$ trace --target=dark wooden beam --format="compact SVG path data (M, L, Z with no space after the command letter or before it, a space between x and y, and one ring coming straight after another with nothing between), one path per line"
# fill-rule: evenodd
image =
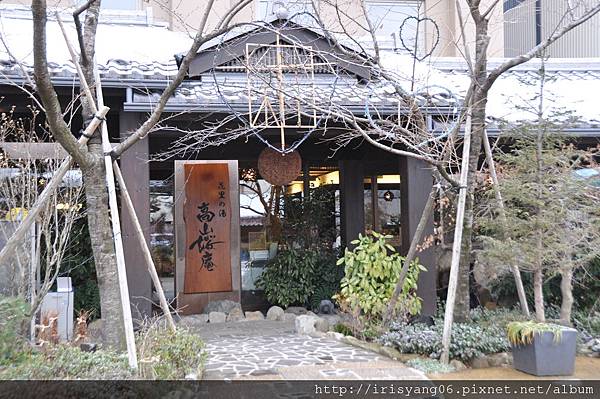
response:
M406 255L431 190L433 180L430 167L422 161L406 157L400 157L401 191L401 227L402 253ZM436 306L437 264L434 247L430 247L416 253L420 263L427 268L427 272L421 272L418 282L418 288L417 293L423 300L422 315L434 315ZM431 218L424 231L424 238L433 234L433 218Z
M364 169L361 160L343 160L339 162L340 178L340 197L341 219L341 232L343 245L351 247L350 242L358 237L359 234L364 234L365 226L364 197Z
M125 259L133 319L151 315L152 282L144 258L142 250L136 238L133 222L128 212L121 212L122 222L122 238L125 251ZM138 218L148 244L150 243L150 211L149 186L148 139L139 141L121 156L120 162L121 170ZM140 123L140 115L135 113L127 113L121 112L119 122L121 139L124 140Z

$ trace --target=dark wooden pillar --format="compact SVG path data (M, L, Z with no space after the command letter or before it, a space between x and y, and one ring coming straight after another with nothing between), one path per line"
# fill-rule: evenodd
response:
M132 309L133 319L151 315L151 307L152 285L150 276L145 263L142 250L136 238L133 224L129 213L122 209L121 215L122 225L122 235L128 283ZM150 212L149 189L149 153L148 138L137 142L120 157L120 165L125 182L135 208L138 219L145 234L146 242L150 244ZM136 113L121 112L119 122L121 141L140 125L140 116Z
M407 157L400 157L401 192L401 229L402 249L403 255L407 252L420 219L431 189L433 181L430 167L422 161ZM431 315L435 313L436 302L437 266L435 251L432 246L416 254L420 263L427 268L427 272L421 272L418 283L418 294L423 300L422 315ZM433 218L431 218L424 231L424 237L433 234Z
M341 234L343 245L349 246L350 241L356 239L360 233L364 234L365 226L364 197L364 169L361 160L343 160L339 162L340 178L340 200L341 222Z

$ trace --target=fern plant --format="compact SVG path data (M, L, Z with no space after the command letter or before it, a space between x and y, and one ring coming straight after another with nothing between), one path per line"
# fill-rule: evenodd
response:
M562 337L562 328L561 326L549 323L541 323L529 320L527 321L516 321L512 322L507 325L507 333L509 342L514 346L527 345L532 343L536 335L542 334L546 332L551 332L554 336L554 342L559 343Z

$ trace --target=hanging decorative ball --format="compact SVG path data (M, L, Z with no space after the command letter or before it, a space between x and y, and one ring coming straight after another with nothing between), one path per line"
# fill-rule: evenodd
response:
M297 151L289 152L291 153L282 154L271 148L265 148L258 157L258 170L263 179L274 185L282 186L290 183L294 180L301 174L302 162L300 155Z

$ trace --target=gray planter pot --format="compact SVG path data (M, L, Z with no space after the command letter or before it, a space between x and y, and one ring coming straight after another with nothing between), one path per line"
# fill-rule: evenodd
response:
M576 342L577 332L574 328L562 328L562 336L559 342L554 342L554 335L551 331L535 335L532 343L527 345L512 346L513 356L513 367L518 370L537 376L566 376L573 375L576 352Z

